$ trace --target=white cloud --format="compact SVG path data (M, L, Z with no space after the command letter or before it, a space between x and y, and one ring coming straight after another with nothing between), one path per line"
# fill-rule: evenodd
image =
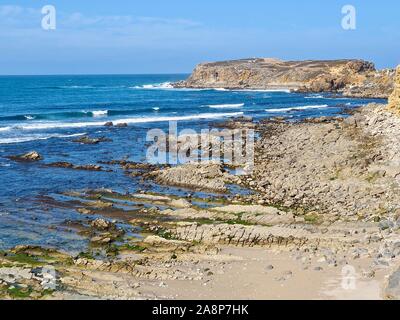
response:
M173 25L187 27L198 27L202 26L202 24L198 22L187 19L169 19L153 17L138 17L137 20L140 23L145 23L159 25Z
M0 6L0 15L2 18L7 17L14 16L20 14L24 11L24 8L19 6L9 5L2 5L4 6Z
M129 15L86 15L80 12L68 13L57 11L58 28L75 29L97 29L101 32L101 29L112 29L148 26L146 27L166 26L178 28L190 28L202 26L201 23L187 19L182 18L140 17ZM40 27L40 22L42 17L41 12L41 8L32 8L13 5L2 5L0 8L0 24L2 27L19 28L26 28L27 26L36 27Z
M59 24L61 28L76 29L92 29L96 28L100 31L104 29L139 28L144 27L170 27L180 29L200 27L203 24L189 19L179 18L144 17L138 17L130 15L111 15L101 16L97 15L91 16L86 15L80 12L74 12L76 13L69 14L59 13Z
M5 31L9 29L10 31L18 29L35 28L40 28L41 16L40 9L35 9L12 5L4 5L0 7L0 25L2 30Z
M126 26L133 24L134 20L133 16L86 16L80 12L76 12L68 15L62 14L59 20L61 27L70 28L86 28L88 27L93 28L95 27L100 29L105 27L107 28L114 27L114 28Z

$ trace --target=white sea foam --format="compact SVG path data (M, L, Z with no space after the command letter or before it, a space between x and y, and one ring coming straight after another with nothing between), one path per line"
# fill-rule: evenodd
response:
M136 89L145 89L149 90L154 89L174 89L171 82L163 82L165 83L149 84L138 86L131 87L131 88Z
M291 90L287 89L233 89L229 91L242 92L268 92L287 93L291 93Z
M238 89L220 88L183 88L177 90L210 90L227 92L266 92L288 93L292 92L288 89Z
M151 108L155 111L159 111L161 109L159 107L158 107Z
M221 88L200 88L178 87L180 88L174 87L172 82L162 82L164 83L147 84L130 87L130 89L154 90L167 90L188 91L210 91L208 90L217 91L230 91L229 89Z
M25 119L30 120L34 120L36 117L35 116L25 115L25 117L24 115Z
M326 108L329 106L327 105L312 105L308 106L303 106L286 108L268 109L264 110L267 112L276 113L283 112L287 112L295 110L300 110L315 109L319 109Z
M208 105L208 107L217 109L232 108L240 108L244 106L246 104L242 103L239 103L241 104L226 104L212 105Z
M60 134L42 135L35 135L25 136L6 138L1 138L0 140L0 144L4 144L19 143L32 141L41 140L47 140L53 138L66 138L71 137L82 136L86 134L87 133L77 133L79 134L64 135Z
M90 114L91 112L94 117L99 117L104 116L108 114L108 110L100 110L96 111L91 111Z
M215 119L229 117L233 117L243 115L243 112L237 112L233 113L207 113L194 115L182 116L174 116L154 117L132 118L113 120L113 124L128 123L126 124L145 123L157 122L180 121L202 119ZM11 127L7 127L1 128L3 131L15 129L30 130L41 130L61 128L77 128L88 127L103 126L104 122L97 121L87 122L62 122L50 121L48 122L38 122Z
M11 165L12 164L6 163L0 163L0 167L10 167ZM4 214L2 213L0 213L0 216Z
M186 87L178 88L174 87L172 82L162 82L164 83L147 84L130 87L131 89L135 89L158 90L168 90L191 91L206 91L210 90L217 91L243 92L272 92L291 93L291 89L232 89L220 87L221 88L213 88L209 87L199 88L194 88Z
M313 95L305 97L305 99L321 99L325 98L324 96L320 95Z
M94 88L93 86L83 85L82 86L78 85L72 85L68 86L62 86L59 88L66 89L89 89Z

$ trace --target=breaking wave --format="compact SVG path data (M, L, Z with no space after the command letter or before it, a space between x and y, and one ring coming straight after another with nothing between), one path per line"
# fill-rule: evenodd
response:
M285 108L268 109L264 110L267 112L276 113L283 112L287 112L299 110L318 109L328 108L328 105L311 105L309 106L304 106Z
M45 135L47 134L32 135L16 137L2 138L0 140L0 144L4 144L19 143L32 141L41 140L47 140L53 138L64 138L82 136L86 134L84 133L78 133L76 134L65 135L61 134L51 134Z
M92 117L97 117L106 116L108 114L108 110L100 110L96 111L92 111L88 113L90 113L94 116Z
M161 83L153 84L148 84L137 86L132 87L130 88L137 89L145 89L149 90L156 89L174 89L171 82L165 82Z
M236 112L234 113L208 113L184 116L174 116L154 117L130 118L113 120L113 124L118 124L125 123L129 124L144 123L160 122L177 121L186 121L200 119L216 119L228 117L233 117L243 115L243 112ZM0 131L15 130L43 130L61 128L77 128L86 127L103 126L105 121L79 122L59 122L53 121L51 122L38 122L0 128Z
M208 107L217 109L230 108L240 108L244 106L246 104L242 103L239 103L241 104L226 104L212 105L208 105Z

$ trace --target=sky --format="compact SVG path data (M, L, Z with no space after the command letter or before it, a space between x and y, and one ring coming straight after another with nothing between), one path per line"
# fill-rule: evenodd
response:
M100 1L96 0L20 0L8 1L0 0L0 75L63 74L136 74L159 73L189 73L199 62L256 57L272 57L287 60L357 58L374 62L378 68L393 68L400 63L400 2L396 0L331 0L327 1L315 0L245 0L149 0L145 1L131 0ZM56 10L56 30L46 30L42 29L42 20L45 16L41 11L44 5L53 5ZM352 5L356 11L356 30L346 30L342 28L343 5Z

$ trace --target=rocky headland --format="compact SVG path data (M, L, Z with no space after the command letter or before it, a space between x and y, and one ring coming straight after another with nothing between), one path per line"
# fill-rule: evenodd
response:
M376 98L387 98L393 90L394 76L394 70L376 70L373 63L361 60L332 60L320 61L316 60L300 61L286 61L268 58L254 58L219 62L205 63L199 64L188 79L174 84L175 87L240 89L291 90L306 92L326 92L339 93L346 96Z

